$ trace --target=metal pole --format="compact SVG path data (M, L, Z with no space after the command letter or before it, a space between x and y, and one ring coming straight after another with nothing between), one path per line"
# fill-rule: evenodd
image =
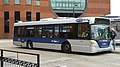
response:
M1 67L3 67L3 50L1 50Z
M32 21L34 17L33 18L34 14L33 16L34 12L33 14L34 10L33 7L34 9L33 0L32 2L32 10L31 21Z
M40 67L40 59L38 54L37 57L37 67Z
M18 59L18 51L17 53L17 61Z
M74 4L73 9L73 16L75 19L75 7L78 6Z
M73 19L75 16L74 9L75 5L73 8Z

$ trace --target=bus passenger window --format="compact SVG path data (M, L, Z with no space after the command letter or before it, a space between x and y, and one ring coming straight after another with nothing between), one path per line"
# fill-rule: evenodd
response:
M39 31L38 35L39 33L39 37L41 37L42 33L42 27L39 27L38 33Z
M73 34L74 33L73 30L73 25L71 24L69 25L60 25L60 38L70 38L70 39L74 37Z
M48 33L47 31L48 36L46 37L50 38L53 38L53 29L48 29Z
M27 27L27 33L28 35L26 36L30 37L34 36L35 30L34 32L34 27Z
M54 29L55 30L54 34L54 38L59 38L59 26L55 26Z
M40 26L35 26L35 37L41 37L42 31L42 27Z
M53 38L53 26L44 26L42 30L42 37L45 38Z
M26 27L15 27L14 30L14 36L17 37L26 37Z

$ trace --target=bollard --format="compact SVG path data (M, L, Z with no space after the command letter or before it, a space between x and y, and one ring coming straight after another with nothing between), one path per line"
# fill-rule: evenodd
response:
M1 67L3 67L3 50L1 50Z

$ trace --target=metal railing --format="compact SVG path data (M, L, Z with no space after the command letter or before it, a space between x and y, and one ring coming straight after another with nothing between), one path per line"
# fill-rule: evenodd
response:
M8 50L0 49L1 53L0 62L1 60L0 65L0 67L40 67L40 61L39 54L29 53L16 51ZM22 60L19 59L19 54L21 56L23 54L27 56L32 55L30 56L35 56L36 58L36 64L35 62L25 61L24 59ZM4 56L4 54L8 55L10 53L6 54L6 52L15 53L16 54L16 58L12 58L9 56ZM13 54L12 54L10 55L15 55ZM28 58L26 57L25 57L26 59ZM24 57L23 55L22 58ZM32 59L34 59L33 57Z

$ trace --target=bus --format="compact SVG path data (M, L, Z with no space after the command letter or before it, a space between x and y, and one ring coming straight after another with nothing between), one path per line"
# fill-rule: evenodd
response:
M63 52L79 52L90 53L94 53L106 51L113 51L113 38L116 36L111 35L110 28L110 21L111 20L100 17L83 17L79 18L60 18L54 19L52 18L42 19L39 21L35 21L25 22L19 21L19 22L14 24L14 31L13 44L17 46L31 48L41 48L46 49L61 50Z
M115 42L116 44L120 44L120 16L106 16L104 17L108 19L112 22L110 23L111 29L112 27L117 35L115 38Z

